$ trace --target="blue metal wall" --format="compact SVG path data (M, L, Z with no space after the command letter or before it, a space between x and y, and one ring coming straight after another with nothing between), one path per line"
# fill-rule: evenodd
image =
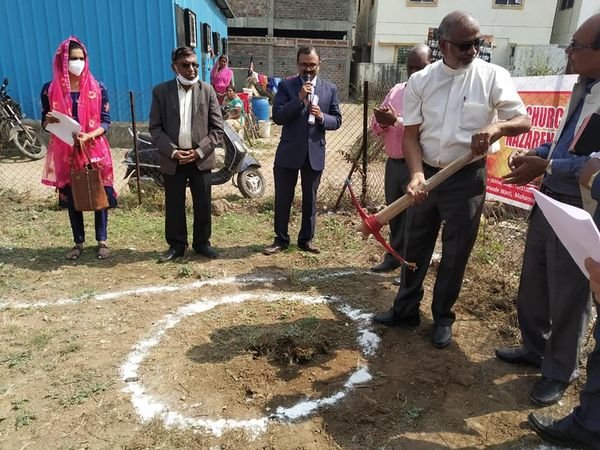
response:
M202 35L201 30L201 23L206 23L210 24L212 31L220 33L221 37L227 37L227 19L218 8L213 1L199 0L179 0L174 2L183 8L188 8L196 13L198 36L198 48L197 50L199 63L202 69L201 77L204 81L209 82L210 76L210 71L218 55L212 58L207 54L200 53L202 47L200 44Z
M59 44L70 35L76 35L86 46L89 53L90 68L95 77L107 86L111 107L111 117L113 121L130 121L130 114L128 93L131 89L136 95L136 116L139 121L147 120L151 99L152 86L173 76L170 66L170 54L176 43L175 16L175 3L195 11L199 22L208 22L214 30L226 37L227 31L226 19L212 0L32 0L0 0L0 79L8 76L10 93L23 107L24 112L31 118L39 119L41 110L39 96L42 85L51 79L51 65L53 56Z

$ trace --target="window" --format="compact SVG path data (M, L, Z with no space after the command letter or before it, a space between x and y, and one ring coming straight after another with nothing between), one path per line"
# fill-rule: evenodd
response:
M493 7L496 8L502 8L519 9L523 9L524 0L493 0Z
M574 0L561 0L560 5L560 10L564 10L568 9L573 8L574 4Z
M406 61L408 54L415 44L403 44L395 47L395 63L398 64L402 65L406 64Z
M498 5L510 5L519 6L522 4L522 0L495 0L495 4Z
M437 4L438 0L407 0L406 6L437 6Z

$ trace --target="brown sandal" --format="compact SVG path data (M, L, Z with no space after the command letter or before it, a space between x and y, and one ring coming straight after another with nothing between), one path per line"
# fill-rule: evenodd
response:
M76 244L73 248L68 251L65 256L67 260L76 260L79 258L83 251L83 244Z
M110 255L110 251L108 245L105 243L98 243L97 254L97 259L107 259Z

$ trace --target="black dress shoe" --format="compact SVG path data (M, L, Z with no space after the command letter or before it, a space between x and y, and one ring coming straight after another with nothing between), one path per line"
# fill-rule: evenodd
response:
M195 246L193 247L195 252L208 258L213 259L217 258L219 256L217 251L209 244L205 244L203 245Z
M321 252L319 248L315 246L314 245L310 240L309 242L301 243L298 244L298 248L302 251L310 252L311 253L318 254Z
M530 398L532 402L539 406L548 406L557 403L562 397L569 384L564 382L545 377L542 377L534 386L530 394Z
M159 257L158 262L159 263L164 263L170 261L172 261L176 259L184 256L185 252L185 250L180 250L172 246L164 253L164 254Z
M384 259L384 261L379 264L370 268L371 271L377 273L389 272L394 270L398 268L399 267L399 263L395 263L395 262Z
M264 248L263 253L263 254L268 255L273 255L278 253L288 248L286 246L276 242Z
M393 326L404 327L412 327L420 325L420 318L418 315L414 316L404 317L399 317L395 315L392 309L375 315L373 316L373 322L383 325L393 327Z
M450 326L436 325L434 331L432 338L432 342L433 346L440 349L445 347L451 343L452 337L452 327Z
M534 366L539 368L541 365L541 358L528 350L524 347L517 347L513 348L500 348L496 349L495 354L497 358L503 361L513 364L525 364Z
M549 417L533 412L528 415L528 422L536 433L543 439L551 443L565 447L588 450L593 450L600 449L600 444L590 443L583 441L572 433L566 430L562 430L558 425L559 422Z

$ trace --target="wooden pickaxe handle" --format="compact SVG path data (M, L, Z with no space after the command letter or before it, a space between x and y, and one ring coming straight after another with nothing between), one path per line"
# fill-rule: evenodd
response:
M425 181L420 190L424 192L429 192L468 164L484 157L484 155L473 157L473 153L469 153L455 160L450 164L429 178ZM380 226L387 224L392 219L412 205L414 202L413 196L406 194L375 214L375 219ZM361 227L361 231L365 236L371 233L369 229L363 224Z

